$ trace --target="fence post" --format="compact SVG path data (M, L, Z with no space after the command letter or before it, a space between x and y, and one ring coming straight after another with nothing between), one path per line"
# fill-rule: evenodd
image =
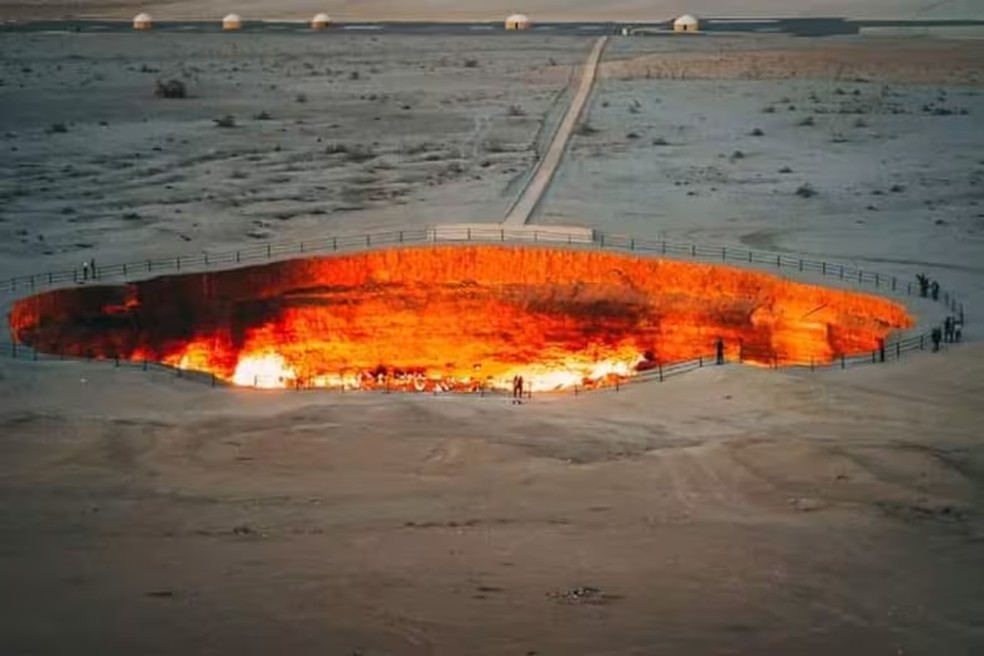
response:
M875 276L875 282L876 288L880 286L880 277L878 273L876 271Z
M209 263L208 260L208 253L206 252L203 253L203 254L204 263L207 267Z
M399 232L399 243L403 243L404 241L404 231L402 230L400 231Z
M841 369L845 369L846 368L846 364L845 357L844 353L841 353L840 357L841 365Z
M696 244L691 244L691 257L696 258Z
M810 368L811 372L815 371L815 361L813 357L811 357L810 364Z
M863 271L859 269L858 272L858 283L861 284L863 283Z
M877 361L877 352L878 351L874 350L872 352L872 363L876 363Z
M803 261L801 257L798 262L798 267L799 271L803 272Z
M664 239L661 243L661 254L666 254L666 243Z
M822 274L824 276L826 276L826 271L827 265L825 261L823 261L821 262Z
M891 289L893 292L896 291L897 281L896 277L894 275L891 280Z
M662 363L658 363L659 382L663 383L664 379Z
M535 230L534 229L533 236L533 241L536 242L538 241L538 232Z
M305 252L305 248L304 243L302 240L299 245L299 249L300 253L304 253Z
M143 361L142 365L142 369L143 371L147 371L148 369L148 362L146 358L144 358Z
M333 250L337 251L337 237L334 237L332 238Z
M920 334L919 339L919 348L920 350L924 350L924 334Z
M634 252L634 246L635 240L636 239L632 238L630 240L630 250L633 250Z
M214 373L210 373L210 386L214 388L216 384L216 378Z
M604 247L605 243L604 234L602 231L601 233L599 233L600 242L600 246L603 247Z
M750 264L752 261L752 255L753 257L752 251L748 251L747 255L747 259Z
M777 268L781 267L781 255L777 255L776 258L776 264Z
M722 262L726 262L727 257L726 254L726 247L722 247Z
M500 229L500 241L504 242L504 229Z
M176 262L176 268L179 272L181 267L180 264L181 263L180 256L179 256L175 258Z
M619 393L620 391L620 387L619 380L616 376L615 385L615 389L616 393Z
M699 356L699 367L703 367L703 355Z
M900 360L901 350L900 342L896 342L896 358Z

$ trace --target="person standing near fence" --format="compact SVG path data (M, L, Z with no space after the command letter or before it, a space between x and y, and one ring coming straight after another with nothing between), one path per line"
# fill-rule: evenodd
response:
M931 340L933 344L933 352L939 352L940 348L940 344L942 340L942 330L938 327L934 327L931 332Z
M928 296L929 281L928 277L924 274L921 273L916 276L919 286L920 296L924 298Z
M931 294L932 300L936 301L939 300L940 286L938 282L934 280L931 284Z
M725 361L724 352L724 342L722 338L718 336L716 343L716 365L723 365Z

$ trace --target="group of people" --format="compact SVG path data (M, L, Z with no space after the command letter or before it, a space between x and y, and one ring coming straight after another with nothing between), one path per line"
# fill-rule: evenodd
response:
M963 322L962 317L955 317L951 315L946 317L942 327L936 326L931 332L931 338L933 345L933 352L939 352L941 343L957 343L961 341L962 337L962 330Z
M920 291L920 296L924 298L930 297L934 300L939 300L940 288L938 281L932 280L924 274L921 273L916 276Z

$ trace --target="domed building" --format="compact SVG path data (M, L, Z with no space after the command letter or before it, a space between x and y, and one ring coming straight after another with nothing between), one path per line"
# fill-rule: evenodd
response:
M676 19L673 24L673 31L679 33L690 33L699 31L699 22L697 18L689 14L684 14Z
M242 27L242 21L239 15L232 13L223 18L222 24L223 30L240 30Z
M152 17L147 13L142 12L135 16L133 20L133 29L138 30L148 30L152 28L153 24Z
M508 16L505 22L505 30L524 30L529 29L531 23L529 18L523 14L515 14Z
M325 13L317 13L312 19L310 25L312 29L319 30L323 30L330 26L331 22L331 18Z

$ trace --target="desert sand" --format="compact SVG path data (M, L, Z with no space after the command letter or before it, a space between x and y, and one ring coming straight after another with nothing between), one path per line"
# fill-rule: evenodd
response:
M324 11L341 20L498 20L516 11L526 12L535 20L600 20L663 21L687 12L705 16L738 17L817 17L840 16L852 18L903 19L984 19L984 8L975 0L954 0L947 2L919 0L867 0L860 2L845 0L757 0L750 2L735 0L618 0L602 3L579 0L532 0L522 3L511 0L434 0L418 3L397 2L393 0L286 0L273 6L266 0L78 0L70 2L66 0L0 0L0 16L21 19L76 17L130 19L137 11L148 11L160 19L217 19L231 11L257 19L308 19L316 13Z
M169 374L94 363L0 359L0 652L15 654L141 653L262 654L971 654L984 648L981 402L984 362L975 310L984 303L980 46L976 42L872 38L798 39L759 36L693 39L613 38L587 113L533 222L781 251L856 263L908 279L925 271L968 305L967 343L882 365L811 372L723 365L658 383L575 396L540 395L521 407L499 397L340 394L214 389ZM9 34L1 41L0 276L114 261L380 229L501 220L569 100L569 82L594 40L571 37L274 36ZM189 99L155 99L154 82L174 78L188 82Z

